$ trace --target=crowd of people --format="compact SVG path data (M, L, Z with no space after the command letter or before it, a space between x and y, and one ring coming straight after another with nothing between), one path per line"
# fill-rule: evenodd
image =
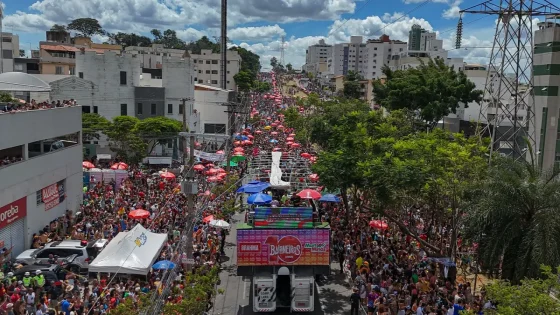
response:
M0 114L13 113L27 111L35 110L50 109L54 108L75 106L78 103L73 99L60 101L60 100L48 102L47 101L39 102L33 99L29 102L22 101L5 103L0 103Z

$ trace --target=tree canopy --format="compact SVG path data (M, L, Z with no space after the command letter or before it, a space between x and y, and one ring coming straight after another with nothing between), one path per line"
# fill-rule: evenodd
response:
M129 116L118 116L113 119L111 124L107 127L104 133L108 136L110 149L118 155L116 156L130 164L138 163L147 155L147 143L138 135L136 126L140 122L138 118Z
M434 128L441 119L451 113L455 113L460 104L467 104L471 102L481 102L483 92L475 89L475 84L469 80L462 71L456 71L451 67L447 66L442 59L436 58L427 63L421 62L420 66L406 69L393 71L387 65L383 69L383 74L387 76L385 80L375 80L374 85L374 96L376 103L381 105L390 110L401 109L407 109L418 112L421 118L427 123L430 128Z
M182 129L182 124L180 121L163 116L159 116L155 117L151 117L138 121L135 127L140 137L149 143L147 154L151 154L157 145L164 145L177 138L178 134Z
M103 35L106 33L100 25L98 20L93 18L79 18L75 19L68 24L66 28L68 30L72 30L76 31L80 35L86 37L90 37L94 35Z
M82 141L88 141L99 140L101 134L109 127L110 123L106 118L98 114L94 113L82 113Z
M162 32L156 29L151 29L151 33L153 37L153 44L163 44L164 48L175 49L181 49L186 50L187 46L185 42L177 37L176 31L169 29Z
M356 72L352 71L349 71L347 75L344 77L344 81L343 92L344 97L349 98L356 99L360 99L362 94L361 89L362 89L361 85L359 81L363 79L363 78L359 76Z

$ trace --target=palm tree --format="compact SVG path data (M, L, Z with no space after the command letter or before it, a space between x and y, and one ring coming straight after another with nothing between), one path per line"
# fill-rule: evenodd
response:
M491 168L489 175L473 193L467 204L466 231L466 237L479 242L478 255L484 269L496 275L501 262L501 277L516 283L526 277L532 278L540 276L540 265L556 266L560 265L560 188L559 167L549 171L543 171L533 163L504 160L496 162Z

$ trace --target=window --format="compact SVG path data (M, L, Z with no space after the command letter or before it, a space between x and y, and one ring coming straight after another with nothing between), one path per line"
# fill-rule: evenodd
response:
M119 105L121 106L121 116L126 116L127 114L127 104L123 104Z
M173 112L173 104L168 104L168 114L172 114Z
M142 103L138 103L137 106L137 114L139 115L143 115L143 105Z
M199 85L200 84L204 83L203 80L198 80Z
M167 142L168 146L169 149L173 148L173 141L175 140L170 140Z
M218 60L212 60L212 64L218 64Z
M216 80L211 80L211 84L218 84L218 81Z
M60 75L64 74L63 73L63 69L62 66L56 66L55 69L55 74Z
M198 70L198 73L202 73L202 70Z
M212 70L212 74L218 74L218 70Z
M84 76L83 72L79 72L78 74L79 78L83 79L84 77Z
M227 64L230 64L230 61L227 61Z
M210 64L210 60L206 60L206 64Z
M93 106L93 112L96 114L98 114L98 106Z
M179 114L183 114L184 110L184 106L185 105L181 104L179 106Z
M151 115L156 115L156 104L151 104Z
M231 83L229 82L231 81L227 81L227 84Z
M210 70L206 70L205 72L206 74L210 74Z
M90 113L90 106L82 106L82 112L85 113Z
M227 74L230 74L230 71L228 69Z
M203 60L199 60L199 63L202 64L203 64Z
M10 37L2 37L2 42L9 43L13 42L12 41L12 38Z
M226 132L226 125L224 124L205 124L204 127L204 133L215 134L225 134Z
M13 57L12 50L2 50L2 54L4 59L13 59Z
M127 83L127 72L125 71L120 71L120 85L126 85Z
M75 67L70 67L69 70L69 75L75 75Z

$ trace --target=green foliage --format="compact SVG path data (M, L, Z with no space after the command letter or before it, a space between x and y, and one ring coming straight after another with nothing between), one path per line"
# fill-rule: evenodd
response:
M114 44L121 45L125 48L129 46L133 46L148 47L150 46L152 42L150 38L146 36L139 35L134 33L127 33L119 32L115 34L108 34L109 38L111 39Z
M234 79L237 86L240 92L241 91L246 92L250 90L252 86L254 81L253 77L250 72L242 71L234 75Z
M109 127L110 123L106 118L95 113L82 113L82 141L88 141L99 140L101 133L105 131Z
M253 84L253 88L257 91L261 93L264 93L269 91L272 89L272 85L268 82L264 82L256 80L255 80Z
M376 103L381 105L390 110L401 109L407 109L419 112L421 117L433 129L442 118L451 113L455 113L461 103L480 102L482 98L482 91L475 89L475 84L469 80L463 72L457 72L452 68L445 65L442 59L430 60L427 64L422 62L419 67L393 71L387 67L383 67L383 72L386 77L386 81L378 80L374 82L374 93Z
M166 144L173 139L177 138L178 134L182 129L182 123L177 120L162 116L158 116L156 117L152 117L141 120L137 123L135 129L138 133L139 136L147 142L151 144L148 150L148 155L152 153L153 149L158 145L162 145Z
M26 55L26 53L24 49L19 49L19 57L25 57Z
M67 29L65 25L54 24L50 29L50 31L55 31L60 32L67 31Z
M153 43L159 44L163 44L164 48L173 49L186 49L187 47L186 43L182 40L178 38L175 30L168 29L162 32L156 29L151 29L151 33L154 38Z
M358 74L353 71L349 71L347 75L345 76L344 81L343 93L344 97L352 99L360 99L362 95L361 88L362 90L361 84L359 81L363 79Z
M272 57L270 60L270 64L273 69L277 68L279 64L279 63L276 57Z
M540 275L540 265L556 266L560 265L560 192L559 168L544 172L537 166L524 161L515 162L510 159L504 160L498 159L493 161L493 165L486 180L472 190L471 197L465 205L468 209L468 215L465 221L466 227L466 236L479 242L479 255L485 269L492 273L497 274L496 266L503 260L501 273L503 278L508 279L515 283L526 277L532 278Z
M237 51L240 56L242 60L240 68L240 72L242 71L249 72L252 76L253 80L255 80L261 68L260 60L260 56L242 47L235 46L228 49L232 51Z
M13 102L14 100L14 99L10 93L4 92L0 92L0 102L4 102L6 103Z
M506 315L531 314L545 314L556 315L560 314L560 301L552 295L560 292L560 285L558 281L558 275L560 267L556 269L556 273L552 273L552 268L543 265L540 269L541 275L540 279L527 279L521 280L521 285L513 285L509 282L505 281L498 281L487 286L486 290L488 298L497 304L496 310L485 310L485 314Z
M109 139L109 146L112 151L116 153L119 158L125 161L129 164L137 164L146 156L147 144L138 134L136 128L139 122L139 118L128 116L117 116L107 128L105 132Z
M79 33L78 35L86 37L90 37L94 35L103 35L106 33L100 25L98 20L93 18L78 18L70 22L66 28L68 30L73 30Z

